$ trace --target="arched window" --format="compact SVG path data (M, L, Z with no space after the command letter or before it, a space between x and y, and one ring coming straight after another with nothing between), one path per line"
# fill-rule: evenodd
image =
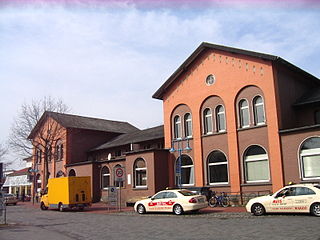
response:
M240 127L242 128L249 127L249 121L250 123L249 116L249 106L247 100L244 99L239 102L239 111L240 123Z
M52 158L52 147L48 144L45 149L45 154L46 162L50 162L52 160L51 156Z
M182 134L181 136L181 121L180 116L175 116L174 119L174 138L177 139L181 138Z
M65 173L64 172L60 170L60 171L57 172L56 176L57 178L62 177L66 176L65 175Z
M41 175L39 174L37 174L36 179L36 185L37 191L38 193L41 189Z
M220 151L214 151L209 154L208 159L208 176L209 184L226 183L228 183L228 163L225 155Z
M224 107L221 105L220 105L216 107L216 115L217 127L217 131L220 132L224 132L226 130L225 113Z
M303 179L309 179L320 178L320 137L311 137L303 142L300 149L300 154L301 174Z
M263 98L260 96L256 96L253 101L254 111L254 115L255 123L256 125L260 125L265 124L265 116L264 105Z
M181 158L181 162L179 161L179 157L176 161L176 185L179 186L184 186L193 185L194 183L194 167L192 159L188 156L186 155L182 155ZM180 182L179 174L180 172L181 178L181 184Z
M114 186L120 187L118 186L123 187L123 183L125 183L123 181L121 182L116 181L115 176L114 179ZM116 164L118 165L115 165L113 173L114 172L115 174L115 169L123 166L119 165L121 164Z
M255 145L253 145L248 148L245 152L244 156L245 174L245 178L246 182L267 181L271 180L270 179L269 166L268 156L266 152L262 147Z
M208 108L206 108L203 112L204 129L204 134L211 134L212 132L213 127L212 126L212 113L210 109Z
M68 176L76 176L76 173L74 169L71 169L69 172Z
M110 171L108 167L104 166L101 171L101 188L103 189L107 189L110 185Z
M147 170L145 162L142 158L139 158L135 161L134 166L134 184L136 188L147 187Z
M63 145L61 140L58 140L55 148L55 160L57 161L61 161L63 158Z
M189 138L187 137L192 137L192 118L190 113L186 113L188 114L185 114L184 119L185 137Z

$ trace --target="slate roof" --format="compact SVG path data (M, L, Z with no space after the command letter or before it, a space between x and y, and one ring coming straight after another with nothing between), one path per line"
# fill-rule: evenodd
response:
M319 103L320 101L320 88L315 88L305 93L302 97L298 99L294 105L295 106L303 106L303 105Z
M110 120L101 119L74 115L47 111L43 114L41 118L31 132L28 138L32 139L47 117L51 117L64 127L67 128L73 128L91 130L107 132L120 133L126 133L139 130L137 128L127 122L114 121Z
M160 126L159 126L142 130L138 130L130 133L123 134L119 136L118 136L104 144L98 147L91 150L91 151L100 150L106 149L114 147L126 145L126 144L137 143L164 138L164 126L162 125Z
M203 42L182 64L166 81L153 95L152 97L158 99L162 99L165 92L173 83L183 72L188 70L188 68L193 62L201 53L207 49L218 50L236 54L239 54L274 62L278 63L276 64L281 64L287 68L300 73L306 77L310 79L319 83L319 79L285 60L280 57L273 55L267 54L251 51L230 47Z

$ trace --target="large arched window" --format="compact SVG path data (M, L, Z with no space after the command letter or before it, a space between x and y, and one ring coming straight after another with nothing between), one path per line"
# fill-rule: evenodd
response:
M55 148L55 160L57 161L61 161L63 158L63 145L61 140L58 140Z
M184 115L184 121L185 137L189 138L187 137L192 137L192 118L190 113L188 113Z
M76 176L76 173L74 169L71 169L69 172L68 176Z
M110 171L108 167L106 166L104 166L101 171L101 189L107 189L110 185Z
M260 96L256 96L253 101L254 111L254 117L255 123L256 125L260 125L265 124L265 116L264 105L263 98Z
M181 121L180 116L175 116L174 119L174 138L177 139L181 138L182 134L181 133Z
M248 148L245 152L244 156L245 178L246 182L268 181L270 180L269 165L268 156L266 152L262 147L255 145L253 145Z
M308 179L320 178L320 137L311 137L303 142L300 149L300 156L301 172L302 178L307 180Z
M225 155L220 151L214 151L209 154L208 159L208 176L209 184L215 184L220 183L218 184L224 183L228 183L228 162Z
M184 186L193 185L194 183L194 167L192 159L188 156L186 155L182 155L181 158L181 162L180 164L179 157L176 161L176 185L179 186L179 185ZM180 183L179 179L180 181L179 175L181 175L181 183Z
M206 108L203 112L203 118L204 130L204 134L210 134L213 132L212 128L213 130L212 121L212 113L210 109L208 108Z
M226 129L225 112L224 107L221 105L220 105L216 107L216 115L217 127L217 131L220 132L224 132Z
M244 99L239 102L239 111L240 123L240 127L242 128L249 127L250 120L249 115L249 106L247 100Z
M135 161L134 166L134 184L136 188L143 187L141 188L147 187L147 170L145 161L141 158L139 158Z

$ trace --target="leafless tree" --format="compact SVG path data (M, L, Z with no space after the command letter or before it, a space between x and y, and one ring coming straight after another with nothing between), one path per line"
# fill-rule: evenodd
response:
M7 154L7 149L4 145L0 143L0 161L2 161L4 156Z
M54 141L60 133L61 129L58 129L57 124L51 123L49 120L47 128L39 131L37 139L29 139L28 137L31 132L34 128L45 112L52 112L65 113L70 111L69 107L59 99L57 100L53 98L49 97L45 97L39 100L33 100L30 104L26 103L22 104L20 111L17 116L14 120L9 137L8 143L9 143L10 150L21 158L26 158L32 156L33 151L33 147L41 148L44 154L43 158L45 162L45 179L48 179L48 161L50 161L49 157L51 157L51 150L49 153L49 147L51 147Z

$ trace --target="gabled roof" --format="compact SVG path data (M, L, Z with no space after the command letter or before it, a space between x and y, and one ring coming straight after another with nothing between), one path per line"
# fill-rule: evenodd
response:
M9 176L18 176L25 175L29 174L28 169L29 171L29 167L15 171L13 173L6 175Z
M120 133L126 133L138 130L139 129L130 124L126 122L115 121L95 118L79 116L75 115L46 111L42 116L36 125L31 132L28 138L31 139L33 138L38 130L42 125L45 120L49 117L53 118L53 119L66 128L72 128L90 130L107 132Z
M139 143L147 141L159 139L164 138L164 128L162 124L161 126L159 126L142 130L138 130L130 133L123 134L119 136L118 136L104 144L96 148L92 149L92 151L106 149L114 147L121 146L133 143Z
M301 98L298 99L294 105L295 106L302 106L312 104L320 103L320 88L314 88L304 94Z
M163 99L163 96L166 91L175 81L182 73L188 70L188 68L195 60L201 53L208 49L215 50L225 51L230 53L243 55L266 60L280 64L292 70L293 71L298 72L306 77L319 82L319 79L310 74L278 56L267 54L251 51L230 47L203 42L182 64L166 81L153 95L152 97L158 99Z

